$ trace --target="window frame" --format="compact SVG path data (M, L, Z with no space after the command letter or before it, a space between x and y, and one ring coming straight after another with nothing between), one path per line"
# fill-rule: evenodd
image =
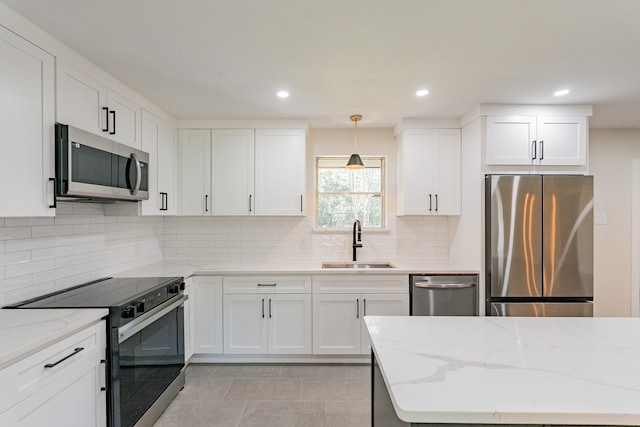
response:
M371 160L380 161L380 192L324 192L321 194L365 195L380 194L381 200L381 227L365 227L363 223L362 228L371 231L383 231L387 230L387 197L386 186L387 188L386 177L387 173L386 166L387 160L386 156L378 155L360 155L365 165L367 160ZM345 166L349 159L349 155L318 155L315 159L315 213L314 230L321 232L340 232L351 231L351 226L336 228L327 228L319 226L319 200L321 192L319 190L319 173L320 163L322 159L335 160L344 160Z

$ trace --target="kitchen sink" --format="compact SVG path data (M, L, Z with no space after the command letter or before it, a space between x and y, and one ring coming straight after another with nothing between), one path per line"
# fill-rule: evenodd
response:
M322 268L334 269L335 268L342 268L365 269L377 269L396 268L396 266L390 263L386 262L347 262L343 263L323 263Z

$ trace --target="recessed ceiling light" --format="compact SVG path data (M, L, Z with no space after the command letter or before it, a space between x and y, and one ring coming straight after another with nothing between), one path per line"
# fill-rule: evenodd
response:
M426 96L429 92L429 90L423 89L416 91L416 96L423 97L421 96Z
M285 98L289 97L289 92L287 91L282 90L277 92L277 96L281 98Z
M562 89L564 90L559 90L554 93L554 96L558 96L557 97L566 95L571 91L567 89Z

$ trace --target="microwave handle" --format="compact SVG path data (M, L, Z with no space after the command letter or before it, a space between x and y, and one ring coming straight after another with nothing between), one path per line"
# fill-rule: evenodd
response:
M135 164L136 166L136 179L134 187L130 190L132 195L136 195L140 188L142 175L141 177L141 165L135 153L132 153L130 157Z

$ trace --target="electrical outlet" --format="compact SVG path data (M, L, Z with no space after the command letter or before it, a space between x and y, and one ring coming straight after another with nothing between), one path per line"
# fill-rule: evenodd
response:
M305 238L301 238L300 244L300 248L303 249L307 249L307 239Z
M595 224L602 225L607 224L607 213L605 212L596 212L595 215Z

